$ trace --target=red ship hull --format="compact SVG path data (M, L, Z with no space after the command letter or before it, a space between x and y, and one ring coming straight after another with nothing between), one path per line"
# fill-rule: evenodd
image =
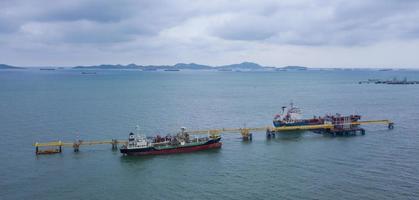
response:
M125 154L132 156L152 155L172 154L182 153L186 153L204 150L210 149L214 149L221 148L222 144L221 142L216 142L218 143L214 143L196 146L188 147L182 147L171 149L158 150L154 150L138 152L125 152Z

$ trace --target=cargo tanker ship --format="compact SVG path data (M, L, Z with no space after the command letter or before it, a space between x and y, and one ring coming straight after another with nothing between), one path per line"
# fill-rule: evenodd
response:
M326 115L322 117L318 117L314 116L313 118L305 119L301 119L301 110L295 106L291 102L290 106L283 106L280 114L275 115L273 122L274 127L295 126L315 125L319 125L329 123L336 125L340 124L356 122L361 119L361 115L355 115L343 116L339 114L331 115Z
M220 136L195 137L190 137L185 128L182 128L180 133L174 136L168 135L164 137L159 136L151 137L145 137L144 135L138 134L136 137L132 132L129 135L128 143L120 148L120 152L125 155L132 155L136 156L147 155L173 154L178 153L184 153L197 151L211 149L216 149L221 147L222 145Z

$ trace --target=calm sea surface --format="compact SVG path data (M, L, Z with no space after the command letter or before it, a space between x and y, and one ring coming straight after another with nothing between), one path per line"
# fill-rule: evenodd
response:
M0 77L0 199L218 199L419 199L419 85L390 85L358 84L358 81L374 78L389 79L395 77L419 80L419 72L397 71L310 71L288 72L195 72L191 71L171 72L99 71L94 75L84 75L75 70L42 71L38 70L2 70ZM72 141L78 138L85 140L125 139L137 124L141 126L141 130L148 135L174 133L182 126L192 129L239 127L256 127L270 125L274 114L291 101L302 108L306 117L328 113L361 114L365 120L374 119L389 119L395 122L395 130L389 130L383 125L364 126L367 132L365 136L335 138L309 133L266 141L264 133L254 133L253 142L242 142L238 134L224 134L222 149L185 154L141 157L122 157L118 151L112 151L110 145L98 146L82 146L80 153L73 153L71 148L65 148L63 154L35 156L32 144L37 141L50 141L57 140Z

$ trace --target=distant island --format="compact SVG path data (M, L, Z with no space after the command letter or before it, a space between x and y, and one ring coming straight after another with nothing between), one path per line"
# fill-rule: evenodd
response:
M25 68L13 66L4 64L0 64L0 69L25 69Z
M299 66L286 66L278 69L291 70L307 70L308 68L307 67Z
M265 71L279 72L284 71L304 71L308 70L323 71L351 71L360 70L375 71L388 72L386 71L418 70L413 68L364 68L360 67L356 68L343 67L325 68L316 68L301 66L293 65L280 67L274 66L263 66L259 64L252 62L241 62L243 63L225 65L213 66L194 63L179 63L172 65L138 65L133 63L125 65L121 64L106 64L83 66L70 66L66 67L58 66L44 66L22 67L15 66L4 64L0 64L0 69L33 69L46 70L50 71L67 69L84 70L130 70L153 71L164 71L173 72L185 70L208 70L224 72L228 72Z
M169 71L192 70L206 70L229 71L277 71L300 70L307 70L307 67L297 66L274 67L272 66L263 66L253 62L241 62L243 63L224 65L218 66L214 66L192 63L178 63L174 65L138 65L133 63L128 65L114 64L106 64L85 66L81 66L69 67L69 69L90 70L96 69L105 70L131 70L154 71ZM0 64L0 69L31 69L27 68L17 67L13 66L4 64ZM65 69L62 67L33 67L42 70L46 70Z
M272 71L276 69L282 69L280 68L266 66L262 66L256 63L250 62L241 62L243 63L226 65L216 66L212 66L193 63L178 63L174 65L138 65L134 64L122 65L113 65L105 64L101 65L85 66L81 66L73 67L73 69L137 69L145 71L150 71L163 70L168 71L191 70L207 70L230 71ZM285 70L307 70L307 67L293 66L287 66L282 68Z

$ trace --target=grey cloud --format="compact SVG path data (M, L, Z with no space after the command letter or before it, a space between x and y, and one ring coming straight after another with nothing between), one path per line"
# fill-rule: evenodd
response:
M0 35L1 33L5 34L8 33L12 33L16 31L17 29L18 31L19 26L13 23L10 23L8 19L0 15Z
M184 58L189 60L178 60L184 62L201 62L193 58L213 60L212 56L219 56L218 63L242 61L236 59L260 52L260 49L274 49L285 52L282 48L291 46L298 49L333 48L361 48L391 41L408 43L419 39L419 0L350 0L244 0L240 1L218 0L108 0L76 0L64 1L42 0L0 0L0 52L16 53L3 59L27 55L37 59L43 55L39 52L53 52L58 63L60 55L64 60L71 54L74 58L89 55L85 60L97 59L101 57L108 59L109 55L114 55L122 60L134 58L153 60L158 64L164 63L172 56L171 61Z
M23 38L31 38L32 41L38 38L40 42L85 42L89 43L112 42L122 42L135 39L135 36L148 35L155 35L160 31L171 26L174 26L190 16L181 12L189 12L183 9L173 2L165 0L149 1L135 1L131 0L111 1L92 0L84 1L78 0L57 2L45 1L25 1L21 0L14 4L10 3L4 5L5 7L0 16L0 32L19 34ZM46 41L50 35L52 41ZM32 33L44 33L35 35Z
M414 0L398 1L394 0L312 1L308 0L292 1L244 1L240 4L228 1L189 1L147 0L139 1L129 0L113 1L91 0L56 1L42 0L36 1L18 0L16 1L5 1L0 4L3 8L0 12L0 33L9 34L20 31L20 34L28 35L33 40L38 36L30 36L32 24L41 24L39 32L53 33L60 37L53 37L57 43L59 38L64 39L60 42L122 42L146 35L151 36L156 36L162 31L181 25L187 20L202 16L230 16L230 18L220 18L218 23L208 25L206 35L210 35L227 40L254 41L270 42L282 44L309 45L355 45L371 43L385 39L402 37L413 38L418 38L419 2ZM91 27L83 26L90 23ZM43 40L45 37L37 37Z
M85 4L79 4L67 6L53 7L47 9L42 13L34 17L35 20L40 21L72 21L85 20L101 22L116 22L130 17L134 14L135 8L133 7L116 5L109 2L113 1L100 1L104 3L90 1L89 3Z
M373 43L377 41L388 39L399 39L408 34L412 38L419 38L419 34L416 34L419 26L419 2L415 1L396 1L387 0L383 1L331 1L327 4L323 3L310 3L291 6L272 5L273 9L268 17L255 15L255 12L243 12L233 19L214 27L213 34L218 37L229 40L259 40L269 42L275 42L284 44L305 45L361 45ZM259 9L264 10L263 8L254 7L248 9Z
M131 32L130 27L119 24L108 23L104 23L106 24L83 20L81 21L60 22L52 23L39 23L29 24L23 27L23 31L34 32L25 34L30 36L32 40L34 40L52 44L69 43L87 43L85 44L94 43L98 44L102 43L107 44L105 43L122 42L131 40L134 36L128 32Z
M277 32L273 29L271 27L272 20L266 17L262 16L242 16L240 15L235 17L232 21L226 24L219 27L216 27L213 33L218 36L225 39L232 40L263 40L272 37Z

